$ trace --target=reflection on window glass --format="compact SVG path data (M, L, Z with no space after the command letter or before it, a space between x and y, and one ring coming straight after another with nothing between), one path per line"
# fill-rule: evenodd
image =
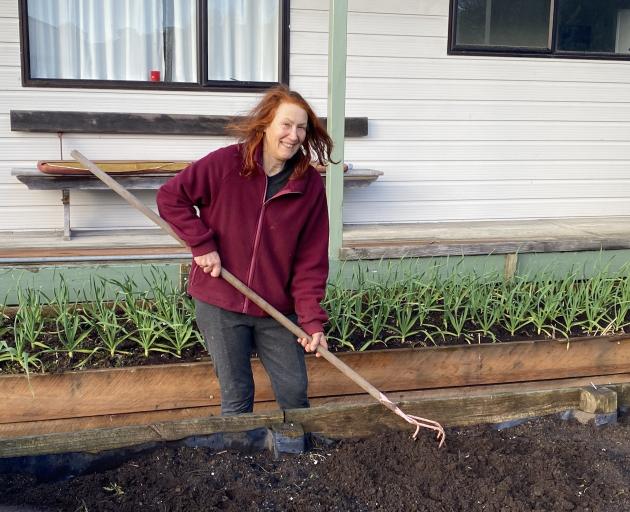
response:
M208 80L256 81L275 82L279 80L278 60L280 0L208 0Z
M189 82L197 82L196 25L196 0L27 0L31 78Z
M561 51L630 54L630 0L599 0L595 3L591 0L560 0L558 7L558 26L557 49Z
M524 48L543 49L549 48L549 39L551 0L457 0L457 14L456 45L493 46L518 47Z

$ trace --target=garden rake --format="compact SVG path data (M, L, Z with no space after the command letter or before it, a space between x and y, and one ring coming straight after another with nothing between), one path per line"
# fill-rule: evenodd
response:
M445 432L443 428L438 422L405 413L385 395L327 349L319 345L317 352L342 373L362 388L378 402L409 423L417 428L412 437L415 441L421 428L425 428L435 431L440 447L445 443ZM169 234L183 246L187 247L186 243L175 233L168 223L102 170L78 151L74 149L70 155L87 168L98 178L135 208L144 214L151 220ZM299 338L305 338L310 341L311 337L303 330L238 279L225 268L221 266L221 277L273 318Z

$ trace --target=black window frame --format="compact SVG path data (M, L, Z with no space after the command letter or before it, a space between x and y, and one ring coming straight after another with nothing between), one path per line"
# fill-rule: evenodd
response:
M280 0L279 27L278 69L279 77L279 82L233 81L207 80L208 63L207 8L207 0L196 0L199 15L197 21L197 68L198 82L156 82L146 81L70 79L31 78L30 69L30 55L28 29L28 15L27 0L19 0L18 8L19 14L22 86L26 87L98 89L167 90L241 92L254 92L263 91L279 83L289 85L290 33L290 0Z
M630 60L630 54L626 55L602 52L583 52L558 50L556 46L559 20L558 15L558 5L560 0L550 0L550 34L549 41L550 47L546 49L539 49L518 47L496 46L456 45L457 15L457 4L459 0L450 0L449 13L449 22L447 54L452 55L464 55L494 57L530 57L596 60Z

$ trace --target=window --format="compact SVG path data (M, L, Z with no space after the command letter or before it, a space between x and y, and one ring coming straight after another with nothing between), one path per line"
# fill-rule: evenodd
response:
M23 81L26 86L96 87L186 89L262 89L288 80L288 0L21 0Z
M457 5L457 41L459 45L473 46L544 49L549 48L549 29L550 7L551 0L458 0Z
M496 54L618 59L630 57L630 0L451 0L451 8L449 42L449 53L489 55Z

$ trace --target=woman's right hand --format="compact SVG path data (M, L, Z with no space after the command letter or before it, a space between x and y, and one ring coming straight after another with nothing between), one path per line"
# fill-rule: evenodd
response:
M217 250L209 253L199 256L194 257L195 263L202 269L204 273L209 273L213 277L219 277L221 272L221 261Z

